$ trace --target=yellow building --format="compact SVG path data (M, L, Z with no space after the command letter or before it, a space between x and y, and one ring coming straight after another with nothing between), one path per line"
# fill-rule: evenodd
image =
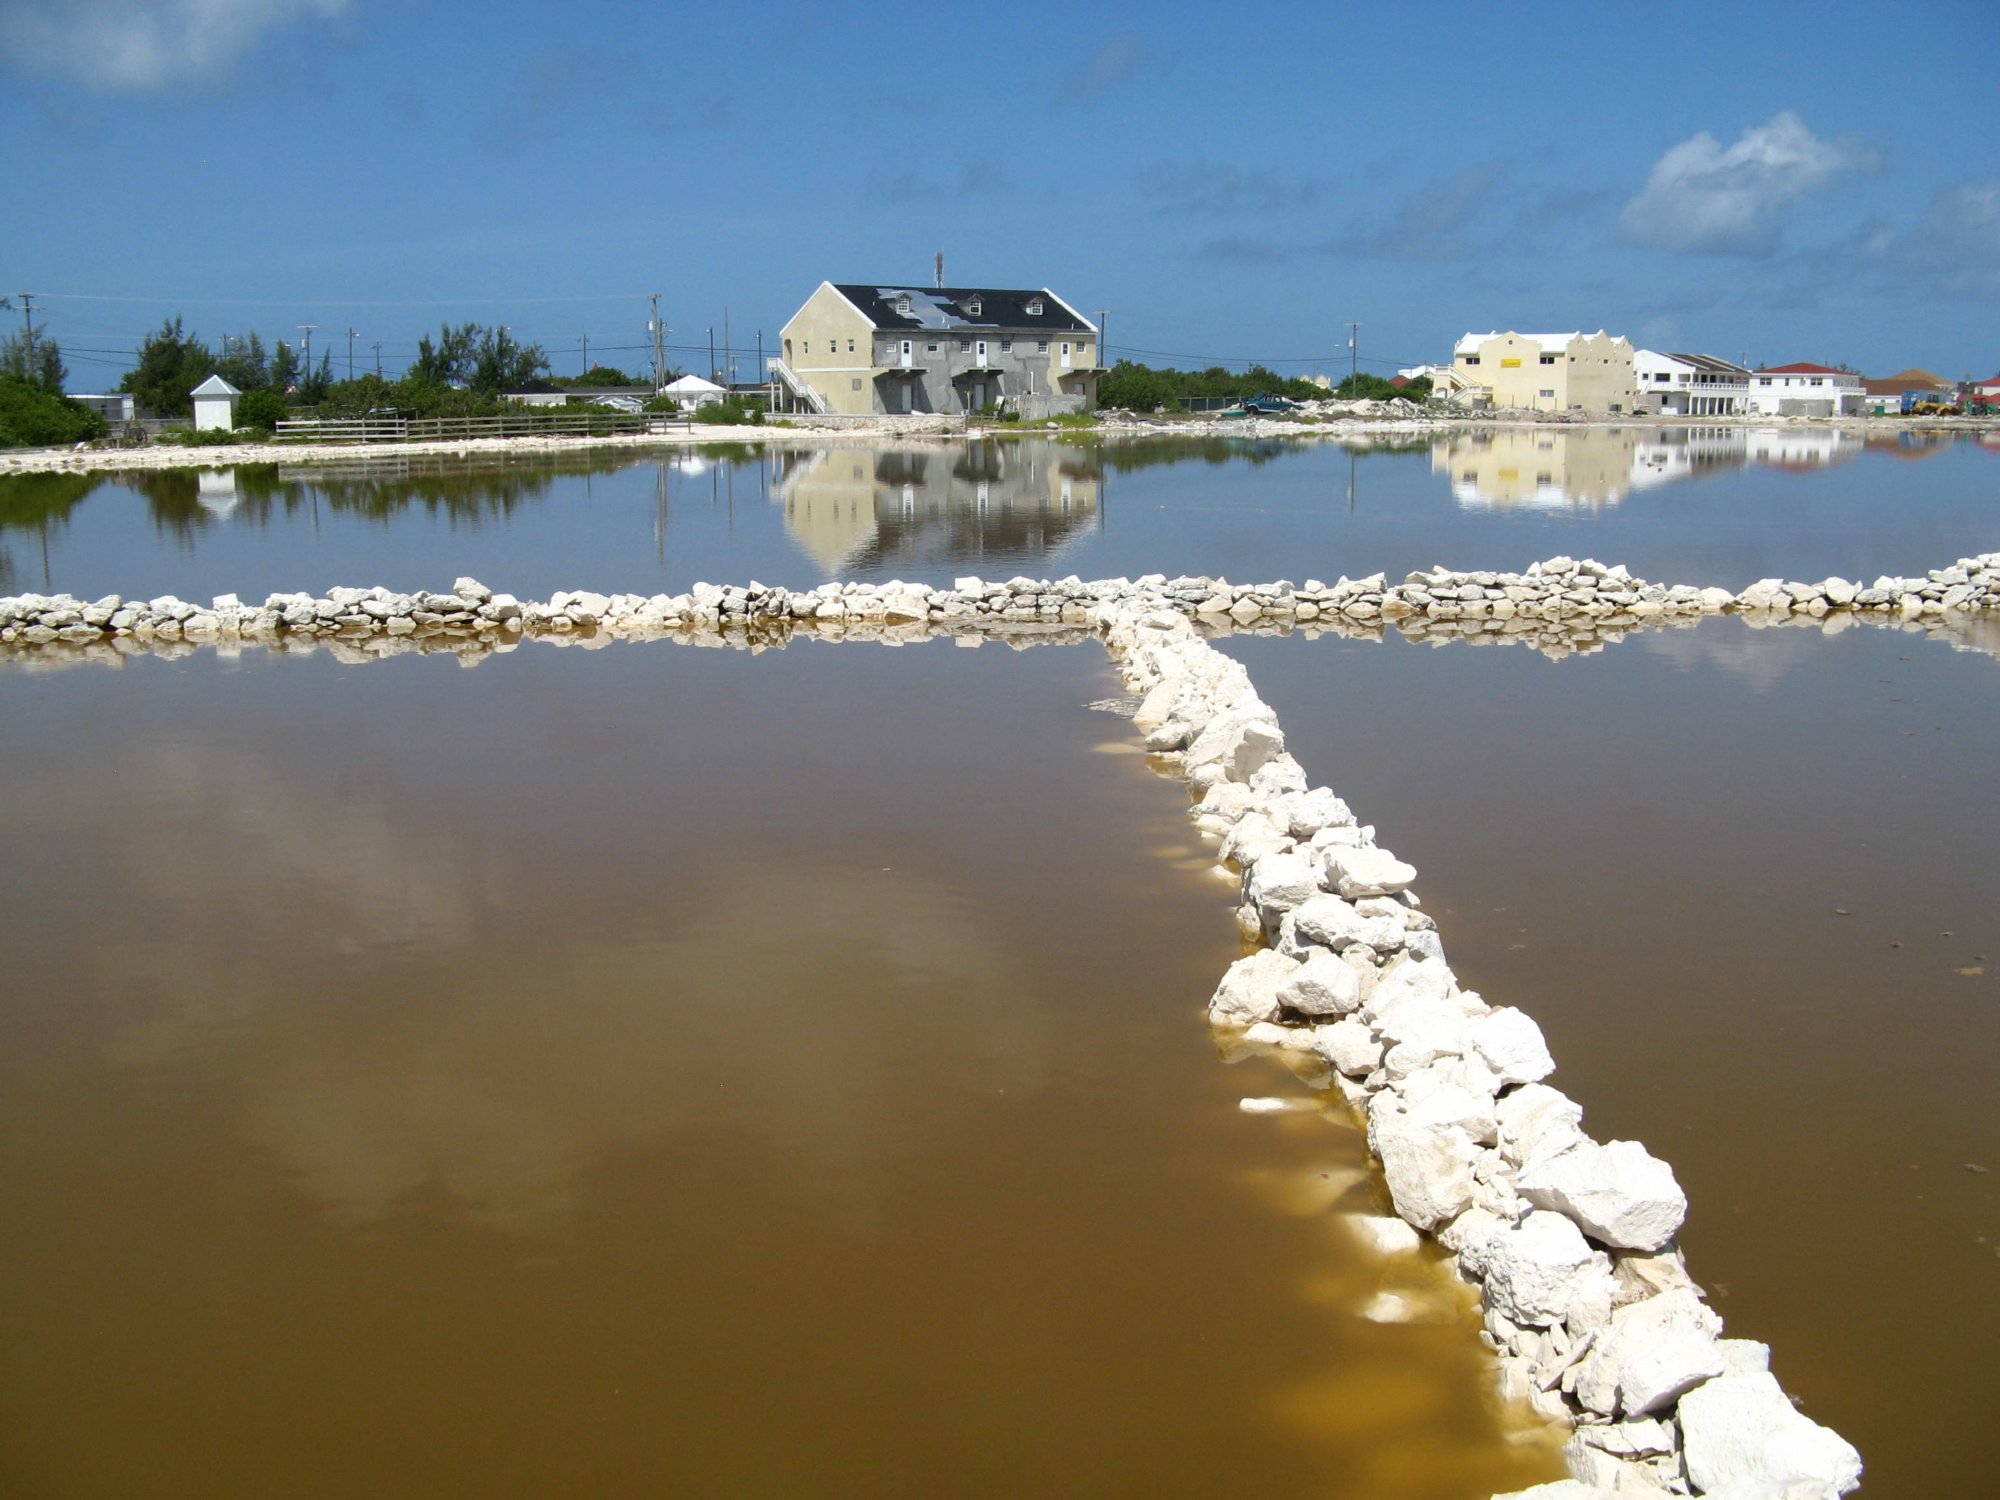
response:
M1523 334L1514 332L1468 333L1454 347L1453 374L1476 395L1483 389L1487 403L1495 408L1613 415L1633 411L1636 387L1634 348L1629 340L1600 331L1596 333Z

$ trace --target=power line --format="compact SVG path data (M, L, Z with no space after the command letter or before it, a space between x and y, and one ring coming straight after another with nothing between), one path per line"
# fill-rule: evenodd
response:
M646 294L599 294L547 297L516 297L503 295L475 298L376 299L372 300L332 299L313 297L271 298L198 298L167 296L137 296L112 294L41 293L43 299L206 306L261 306L284 307L310 306L324 308L470 306L628 301Z

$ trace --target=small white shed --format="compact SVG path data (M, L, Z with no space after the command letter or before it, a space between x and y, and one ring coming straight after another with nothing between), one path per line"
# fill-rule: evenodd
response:
M672 381L663 388L663 393L684 409L702 406L721 400L729 394L724 387L690 373Z
M197 431L217 430L232 431L234 427L234 414L236 402L242 393L219 375L212 375L192 390L194 418L193 425Z

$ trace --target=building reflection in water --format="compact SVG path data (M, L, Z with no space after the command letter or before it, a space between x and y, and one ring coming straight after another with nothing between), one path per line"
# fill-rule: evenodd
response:
M1630 492L1759 465L1791 470L1813 470L1852 460L1862 451L1862 441L1852 432L1824 429L1757 428L1734 426L1657 428L1591 427L1569 431L1549 427L1476 431L1455 434L1432 445L1432 471L1447 476L1455 502L1463 509L1599 510L1618 503Z
M772 496L793 539L829 577L902 565L1048 561L1058 555L1071 539L1102 524L1103 470L1094 453L1049 445L1009 442L976 442L919 451L843 448L779 452Z

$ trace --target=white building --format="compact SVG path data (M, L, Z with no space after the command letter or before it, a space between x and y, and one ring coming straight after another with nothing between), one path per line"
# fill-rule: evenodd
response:
M729 393L722 386L689 373L669 383L663 388L662 393L674 401L685 411L723 400Z
M197 431L219 430L230 431L234 429L234 409L241 392L219 375L211 375L192 390L193 410L193 425Z
M1812 417L1856 415L1865 413L1865 393L1862 376L1813 363L1803 362L1759 369L1751 376L1750 407L1758 415Z
M1689 353L1662 353L1641 348L1633 356L1640 409L1684 416L1723 416L1743 414L1749 407L1751 373L1744 367L1711 356Z

